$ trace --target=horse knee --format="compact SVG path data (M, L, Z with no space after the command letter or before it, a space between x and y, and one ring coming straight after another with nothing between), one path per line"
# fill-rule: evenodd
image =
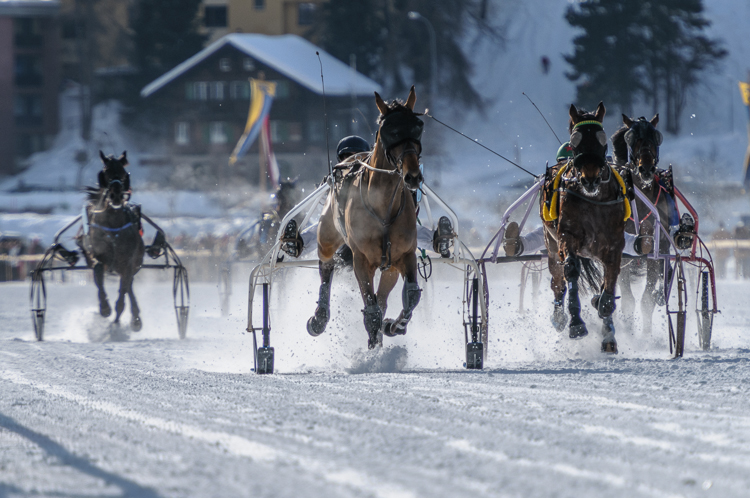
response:
M412 282L406 281L404 284L402 294L402 302L405 317L410 317L412 312L418 304L421 298L421 293L422 291L419 287L417 282Z
M577 281L580 275L581 266L580 259L576 256L570 255L565 259L564 266L564 274L565 278L568 282L572 282Z

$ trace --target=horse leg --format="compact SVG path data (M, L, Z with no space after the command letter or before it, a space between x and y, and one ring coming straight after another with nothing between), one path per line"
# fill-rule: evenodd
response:
M142 323L140 317L140 311L134 294L133 287L133 282L131 278L131 282L128 290L127 291L130 300L131 310L131 329L136 332L140 331L142 328Z
M104 284L104 264L96 262L93 268L95 283L98 289L98 296L100 307L100 312L101 316L106 317L110 316L112 310L108 302Z
M336 250L345 242L335 228L333 221L333 211L330 198L320 218L317 237L318 244L319 270L321 281L318 303L314 315L307 321L307 332L315 338L324 332L330 317L330 293L335 263L333 258Z
M662 264L661 260L653 261L649 260L647 264L646 284L641 301L641 312L643 316L643 330L646 335L651 335L652 323L652 317L654 309L656 305L657 284L662 274L661 268Z
M395 266L393 266L389 269L381 272L381 275L378 288L376 295L377 301L382 313L385 317L388 305L387 301L390 293L398 281L399 273Z
M365 307L363 310L365 328L368 333L368 349L373 349L377 346L382 344L382 338L381 331L383 314L378 303L378 299L373 290L373 282L376 266L370 263L364 254L358 250L353 249L353 267L364 303Z
M626 267L622 269L619 281L622 298L622 311L624 315L629 317L634 313L635 307L635 298L631 286L631 279L635 272L634 267L636 264L636 260L632 260Z
M563 272L563 267L557 259L550 257L548 263L549 271L552 275L550 282L550 287L555 297L555 309L552 313L552 324L558 332L562 332L565 327L568 323L568 316L565 312L565 295L566 291L565 282L565 276Z
M581 307L579 296L579 285L578 281L580 276L581 266L579 257L569 252L564 263L564 275L565 279L568 283L568 310L571 316L571 320L569 326L569 338L574 339L585 337L588 333L587 328L580 315Z
M119 293L118 298L115 304L115 310L116 314L115 318L114 323L119 323L120 318L124 310L125 304L125 300L126 296L130 290L133 280L133 276L131 272L128 271L121 275Z
M333 258L328 261L319 261L319 271L321 282L319 293L318 305L313 316L307 321L307 327L308 333L315 338L324 332L328 321L330 317L330 290L335 266Z
M386 319L383 323L383 334L391 337L397 335L402 335L406 333L406 328L411 318L413 311L419 303L421 296L421 290L418 285L417 278L417 269L416 256L412 251L404 257L404 268L403 272L405 279L402 294L402 302L403 308L398 317L394 320ZM380 300L380 288L377 293ZM381 276L381 286L383 281Z
M606 353L618 353L615 337L615 330L612 315L616 308L614 291L615 292L618 276L620 272L621 256L621 252L613 251L610 256L603 261L604 265L604 281L602 291L597 300L597 308L599 317L603 319L602 336L603 336L601 350Z

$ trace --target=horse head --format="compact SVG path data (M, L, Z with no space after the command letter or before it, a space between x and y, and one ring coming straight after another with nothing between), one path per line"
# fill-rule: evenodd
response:
M297 178L292 179L288 178L281 181L274 195L276 201L277 207L276 209L280 217L284 216L295 206L299 199L298 190L296 186Z
M591 113L577 109L572 103L569 111L570 119L569 123L570 143L573 150L573 164L579 175L580 183L583 189L582 193L592 197L598 194L602 178L602 173L606 168L607 136L602 127L602 123L606 110L602 102L600 102L595 113Z
M100 150L100 157L104 165L98 176L99 187L106 192L106 199L113 208L117 209L121 208L126 198L130 191L129 173L124 168L129 164L126 155L126 150L118 159L113 155L106 156Z
M418 189L423 177L419 167L422 148L421 139L424 123L413 110L416 100L416 96L414 86L412 86L408 97L405 103L394 100L389 104L385 103L377 92L375 92L376 104L381 114L378 120L380 127L378 131L377 145L381 146L387 160L396 170L400 170L407 188L413 191Z
M656 129L659 119L658 113L650 121L643 117L633 120L623 114L623 122L627 129L623 136L627 147L629 162L633 164L635 174L645 186L650 186L653 181L659 159L659 147L664 139L661 133Z

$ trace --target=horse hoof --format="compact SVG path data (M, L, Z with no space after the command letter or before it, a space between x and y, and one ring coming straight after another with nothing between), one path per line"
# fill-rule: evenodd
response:
M588 331L586 327L585 322L577 325L570 325L569 330L569 337L572 339L576 339L584 337L588 335Z
M561 308L555 310L551 319L553 325L558 332L562 332L567 324L567 316L565 311Z
M383 347L383 333L379 331L378 332L369 336L368 341L368 349L371 350L377 347Z
M401 328L397 326L397 322L392 319L384 319L381 330L382 334L389 337L394 337L398 335L406 335L406 327Z
M139 332L142 328L142 322L140 318L141 317L133 317L131 320L131 329L135 332Z
M612 354L618 354L617 344L616 341L612 340L610 341L603 341L602 343L601 350L603 353Z
M325 330L327 324L328 318L328 313L324 310L319 307L316 311L315 315L310 318L307 323L307 330L310 335L314 337L321 335Z
M100 312L101 316L105 317L109 317L110 316L112 311L111 307L107 301L105 300L100 303Z

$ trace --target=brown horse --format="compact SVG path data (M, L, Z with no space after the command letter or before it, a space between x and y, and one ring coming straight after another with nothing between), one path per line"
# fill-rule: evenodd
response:
M552 275L551 287L555 295L553 323L558 330L562 330L567 320L563 307L567 281L568 291L568 310L570 314L569 337L575 339L589 334L580 314L579 277L583 276L585 282L597 292L592 302L604 322L602 332L602 352L617 353L612 313L615 309L615 290L624 246L625 202L625 187L621 178L606 162L607 137L601 125L606 109L600 102L595 113L580 111L571 104L569 127L574 158L565 166L550 168L541 202L546 244L549 256L549 268ZM603 284L601 275L591 259L599 261L604 267Z
M661 223L668 232L671 224L678 224L671 187L671 172L656 169L659 159L659 148L663 139L662 134L656 129L659 119L658 113L650 121L643 117L634 120L623 114L623 126L611 136L613 147L615 164L624 172L630 171L635 186L639 188L658 209ZM620 285L623 298L623 309L626 314L631 314L634 309L635 300L631 287L632 278L646 274L646 285L641 301L641 312L643 316L644 332L650 334L652 313L657 303L664 303L662 284L663 270L663 261L650 259L630 261L622 270ZM669 250L669 241L654 225L654 216L642 201L636 198L636 207L639 219L640 234L649 237L644 240L649 247L653 246L653 234L657 231L660 237L660 248L662 252ZM626 232L636 234L635 225L632 218L626 222Z
M307 324L308 332L315 337L323 333L330 316L330 289L334 268L334 252L346 242L353 252L353 266L364 303L364 324L368 334L368 349L382 344L382 335L392 336L406 334L406 327L422 295L417 282L417 265L415 252L417 241L415 204L410 191L415 191L423 179L419 169L423 123L413 111L416 99L413 86L405 102L393 101L388 105L375 93L376 105L381 114L378 120L379 128L374 148L364 162L354 157L336 166L331 191L320 219L317 238L321 283L317 309ZM402 296L403 309L396 320L384 319L389 294L397 282L400 274L405 280ZM374 290L373 279L377 269L382 270L377 294Z

